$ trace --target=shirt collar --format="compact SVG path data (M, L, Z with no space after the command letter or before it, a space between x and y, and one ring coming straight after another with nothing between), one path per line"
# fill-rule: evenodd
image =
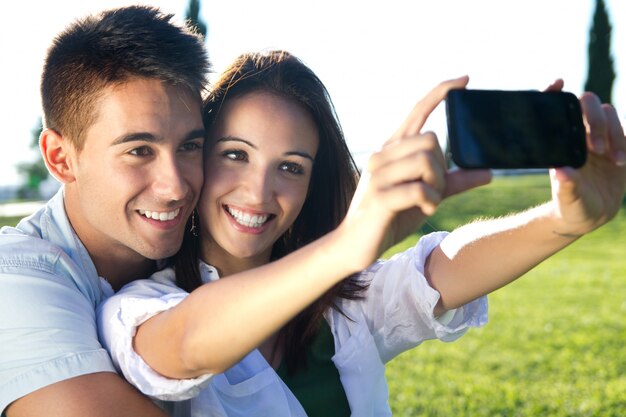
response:
M216 281L220 278L219 274L216 268L200 260L199 263L200 273L202 282L205 283Z

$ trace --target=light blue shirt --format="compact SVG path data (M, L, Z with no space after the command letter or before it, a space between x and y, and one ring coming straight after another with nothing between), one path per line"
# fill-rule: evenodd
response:
M3 227L0 231L0 410L2 414L10 403L36 390L60 381L85 374L107 371L115 372L110 357L98 341L95 310L99 303L112 294L112 288L99 277L87 251L71 227L64 208L63 193L62 189L43 207L31 216L24 219L15 227Z

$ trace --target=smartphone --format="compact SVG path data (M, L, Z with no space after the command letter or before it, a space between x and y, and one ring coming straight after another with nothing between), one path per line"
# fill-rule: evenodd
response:
M461 168L516 169L561 167L566 166L577 168L583 166L586 160L587 150L581 107L576 96L568 92L510 91L496 90L455 89L448 92L446 106L449 146L453 162Z

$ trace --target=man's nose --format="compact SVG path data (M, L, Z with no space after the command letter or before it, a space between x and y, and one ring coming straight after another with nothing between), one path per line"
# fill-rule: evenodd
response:
M173 156L165 156L160 158L159 163L155 164L153 173L154 177L153 184L153 189L159 198L168 201L179 201L186 198L190 188L188 183L183 175L183 171L180 166L179 161Z

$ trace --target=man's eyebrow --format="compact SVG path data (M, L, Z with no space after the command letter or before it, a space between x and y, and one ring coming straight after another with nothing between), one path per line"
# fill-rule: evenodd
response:
M157 143L161 143L165 141L162 137L158 137L148 132L135 132L118 137L113 143L114 146L126 143L139 141L144 142ZM183 141L187 141L200 138L206 138L206 131L203 129L197 129L190 132L184 137Z
M184 141L187 141L200 138L206 138L207 134L206 130L204 129L197 129L188 133L185 137Z
M114 146L131 142L140 141L146 142L157 143L163 142L163 139L155 137L154 135L148 132L135 132L137 133L132 133L120 136L113 143Z
M232 136L226 136L216 140L216 143L223 142L239 142L244 143L251 147L255 149L257 149L257 147L252 143L247 140L238 137Z

